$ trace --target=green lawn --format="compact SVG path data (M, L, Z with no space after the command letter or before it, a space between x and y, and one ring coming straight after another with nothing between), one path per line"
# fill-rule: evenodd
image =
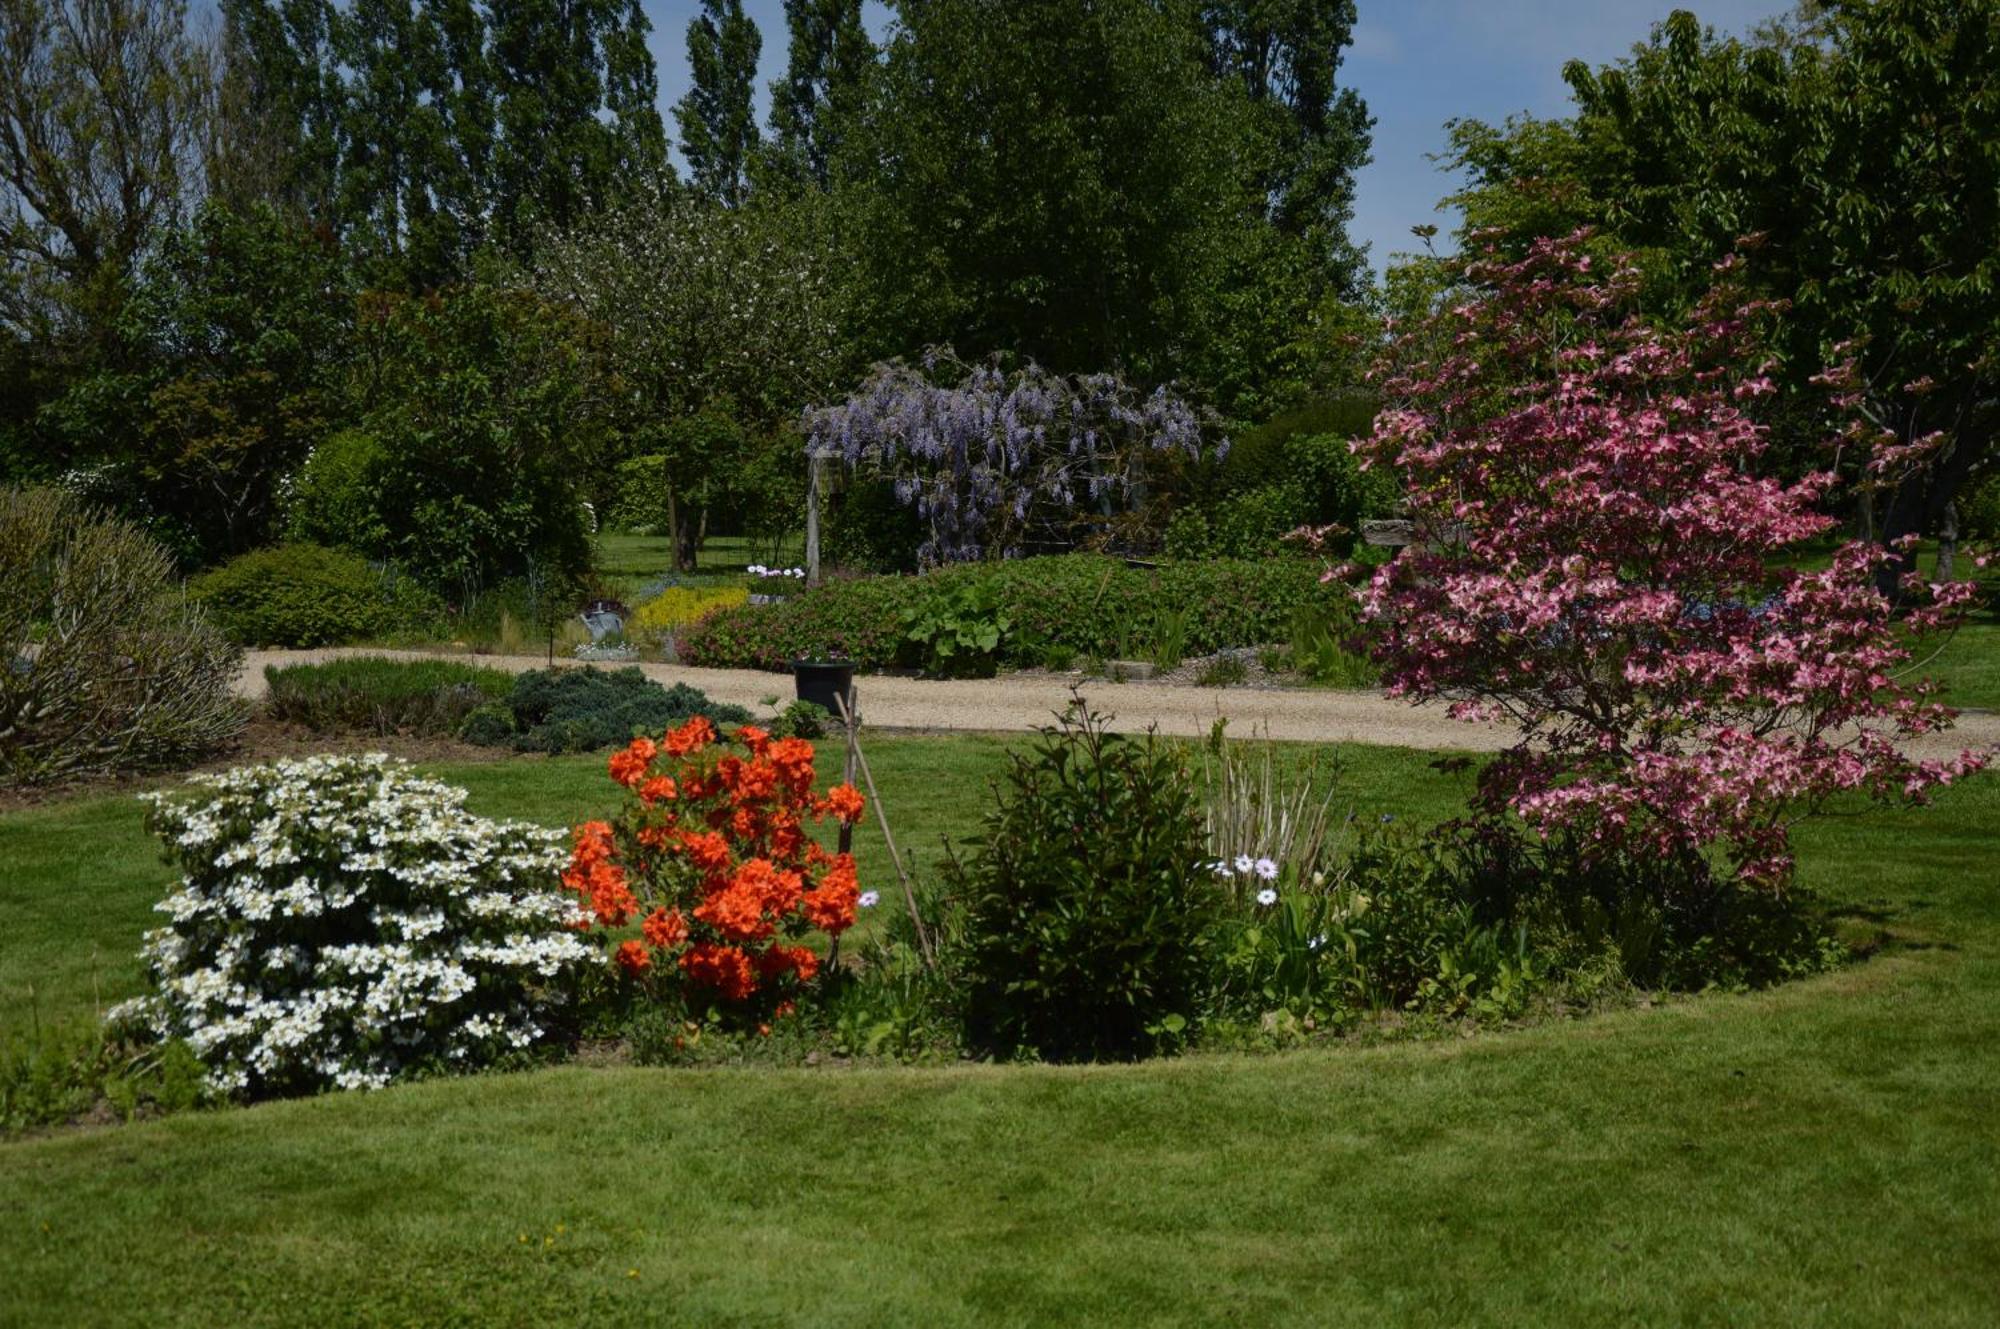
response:
M641 587L669 573L673 562L669 537L606 532L595 537L597 571L619 597L633 597ZM748 564L758 563L795 566L803 563L803 537L789 538L777 552L764 542L753 543L742 536L716 536L702 543L695 573L676 575L683 584L741 584Z
M1897 941L1880 956L1836 974L1755 995L1718 995L1472 1039L1116 1067L682 1071L572 1067L221 1111L0 1144L0 1323L697 1324L1357 1323L1993 1324L2000 1304L2000 780L1951 791L1934 810L1828 820L1803 836L1806 881ZM164 880L127 800L90 799L0 817L0 1021L15 1023L29 981L44 1012L76 1014L131 990L129 951ZM882 739L869 748L901 838L933 857L937 833L967 828L1001 749L990 739ZM483 810L562 821L603 805L595 761L515 762L447 769ZM1459 791L1418 753L1349 749L1351 787L1369 813L1435 816Z

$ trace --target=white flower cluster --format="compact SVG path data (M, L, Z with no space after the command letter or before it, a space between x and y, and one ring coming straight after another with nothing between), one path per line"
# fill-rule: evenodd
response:
M771 567L759 564L750 564L746 569L748 574L762 578L805 578L805 569L801 567L791 567L787 568Z
M475 1066L540 1040L550 1013L564 1002L576 970L596 954L574 928L585 917L578 902L557 890L565 833L479 818L464 810L465 791L415 776L405 764L377 756L308 758L196 778L200 797L149 794L150 824L185 877L157 908L170 922L148 934L143 952L156 992L114 1009L111 1020L154 1037L181 1037L208 1066L211 1085L222 1093L252 1096L381 1085L424 1066Z

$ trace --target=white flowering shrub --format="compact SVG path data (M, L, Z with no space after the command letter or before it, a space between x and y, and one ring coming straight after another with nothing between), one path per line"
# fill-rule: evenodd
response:
M573 979L596 954L573 928L582 916L574 898L557 890L568 835L522 823L489 821L464 810L465 791L414 775L406 764L379 755L286 761L197 778L198 796L150 794L150 824L185 877L157 907L171 922L147 935L143 952L156 992L115 1009L112 1020L156 1038L183 1038L205 1065L214 1090L245 1098L379 1085L424 1069L475 1067L534 1045L571 995Z

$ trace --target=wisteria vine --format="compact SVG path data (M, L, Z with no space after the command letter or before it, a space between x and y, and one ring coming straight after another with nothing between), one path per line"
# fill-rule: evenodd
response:
M997 360L967 364L947 349L933 348L916 367L899 360L878 364L846 402L808 411L803 422L810 450L891 478L899 501L914 508L928 533L917 553L923 566L1019 555L1030 547L1075 546L1122 533L1141 523L1159 492L1149 482L1162 465L1204 456L1202 417L1189 402L1165 386L1143 394L1112 373L1059 376L1031 362L1010 370Z

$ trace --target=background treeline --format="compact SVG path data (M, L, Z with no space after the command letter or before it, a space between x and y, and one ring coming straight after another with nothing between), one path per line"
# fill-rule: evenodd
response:
M686 33L691 85L662 90L635 0L232 0L196 20L179 0L0 0L0 480L57 482L139 521L193 569L287 538L339 543L455 602L508 578L553 585L584 573L589 512L671 530L683 566L707 532L779 536L802 521L802 412L853 393L874 364L949 345L959 365L1036 363L1055 375L1112 374L1141 394L1168 384L1238 446L1222 464L1190 470L1154 540L1170 555L1265 555L1291 525L1353 517L1355 488L1330 445L1365 428L1373 406L1363 376L1384 312L1407 316L1459 295L1426 257L1394 262L1378 285L1347 235L1355 169L1367 160L1370 118L1340 70L1356 14L1347 0L900 0L872 33L858 0L786 0L784 33L761 34L736 0L705 0ZM1773 464L1796 474L1826 459L1828 364L1853 361L1847 391L1871 427L1932 450L1853 514L1879 538L1993 532L2000 381L2000 0L1826 0L1733 39L1675 11L1624 61L1567 67L1572 116L1451 125L1464 244L1518 254L1535 239L1589 227L1602 251L1638 254L1647 317L1678 318L1739 247L1738 280L1770 309L1771 395L1748 403L1780 433ZM840 497L830 544L884 568L908 561L917 537L896 495L859 483ZM767 36L788 58L760 118L754 71Z
M1250 423L1350 391L1369 282L1345 228L1371 122L1337 74L1355 15L1351 3L1197 4L1174 0L906 0L879 41L863 26L860 0L787 0L787 66L759 123L753 75L763 38L736 0L707 0L686 33L692 81L665 115L637 0L228 0L198 20L178 0L0 0L0 475L63 484L140 522L192 569L287 538L336 543L398 566L454 601L506 578L575 578L588 566L586 501L608 516L635 481L662 496L684 545L715 529L796 530L803 487L799 413L852 387L871 363L948 344L970 362L996 354L1063 372L1115 372L1143 388L1173 382L1223 425Z

